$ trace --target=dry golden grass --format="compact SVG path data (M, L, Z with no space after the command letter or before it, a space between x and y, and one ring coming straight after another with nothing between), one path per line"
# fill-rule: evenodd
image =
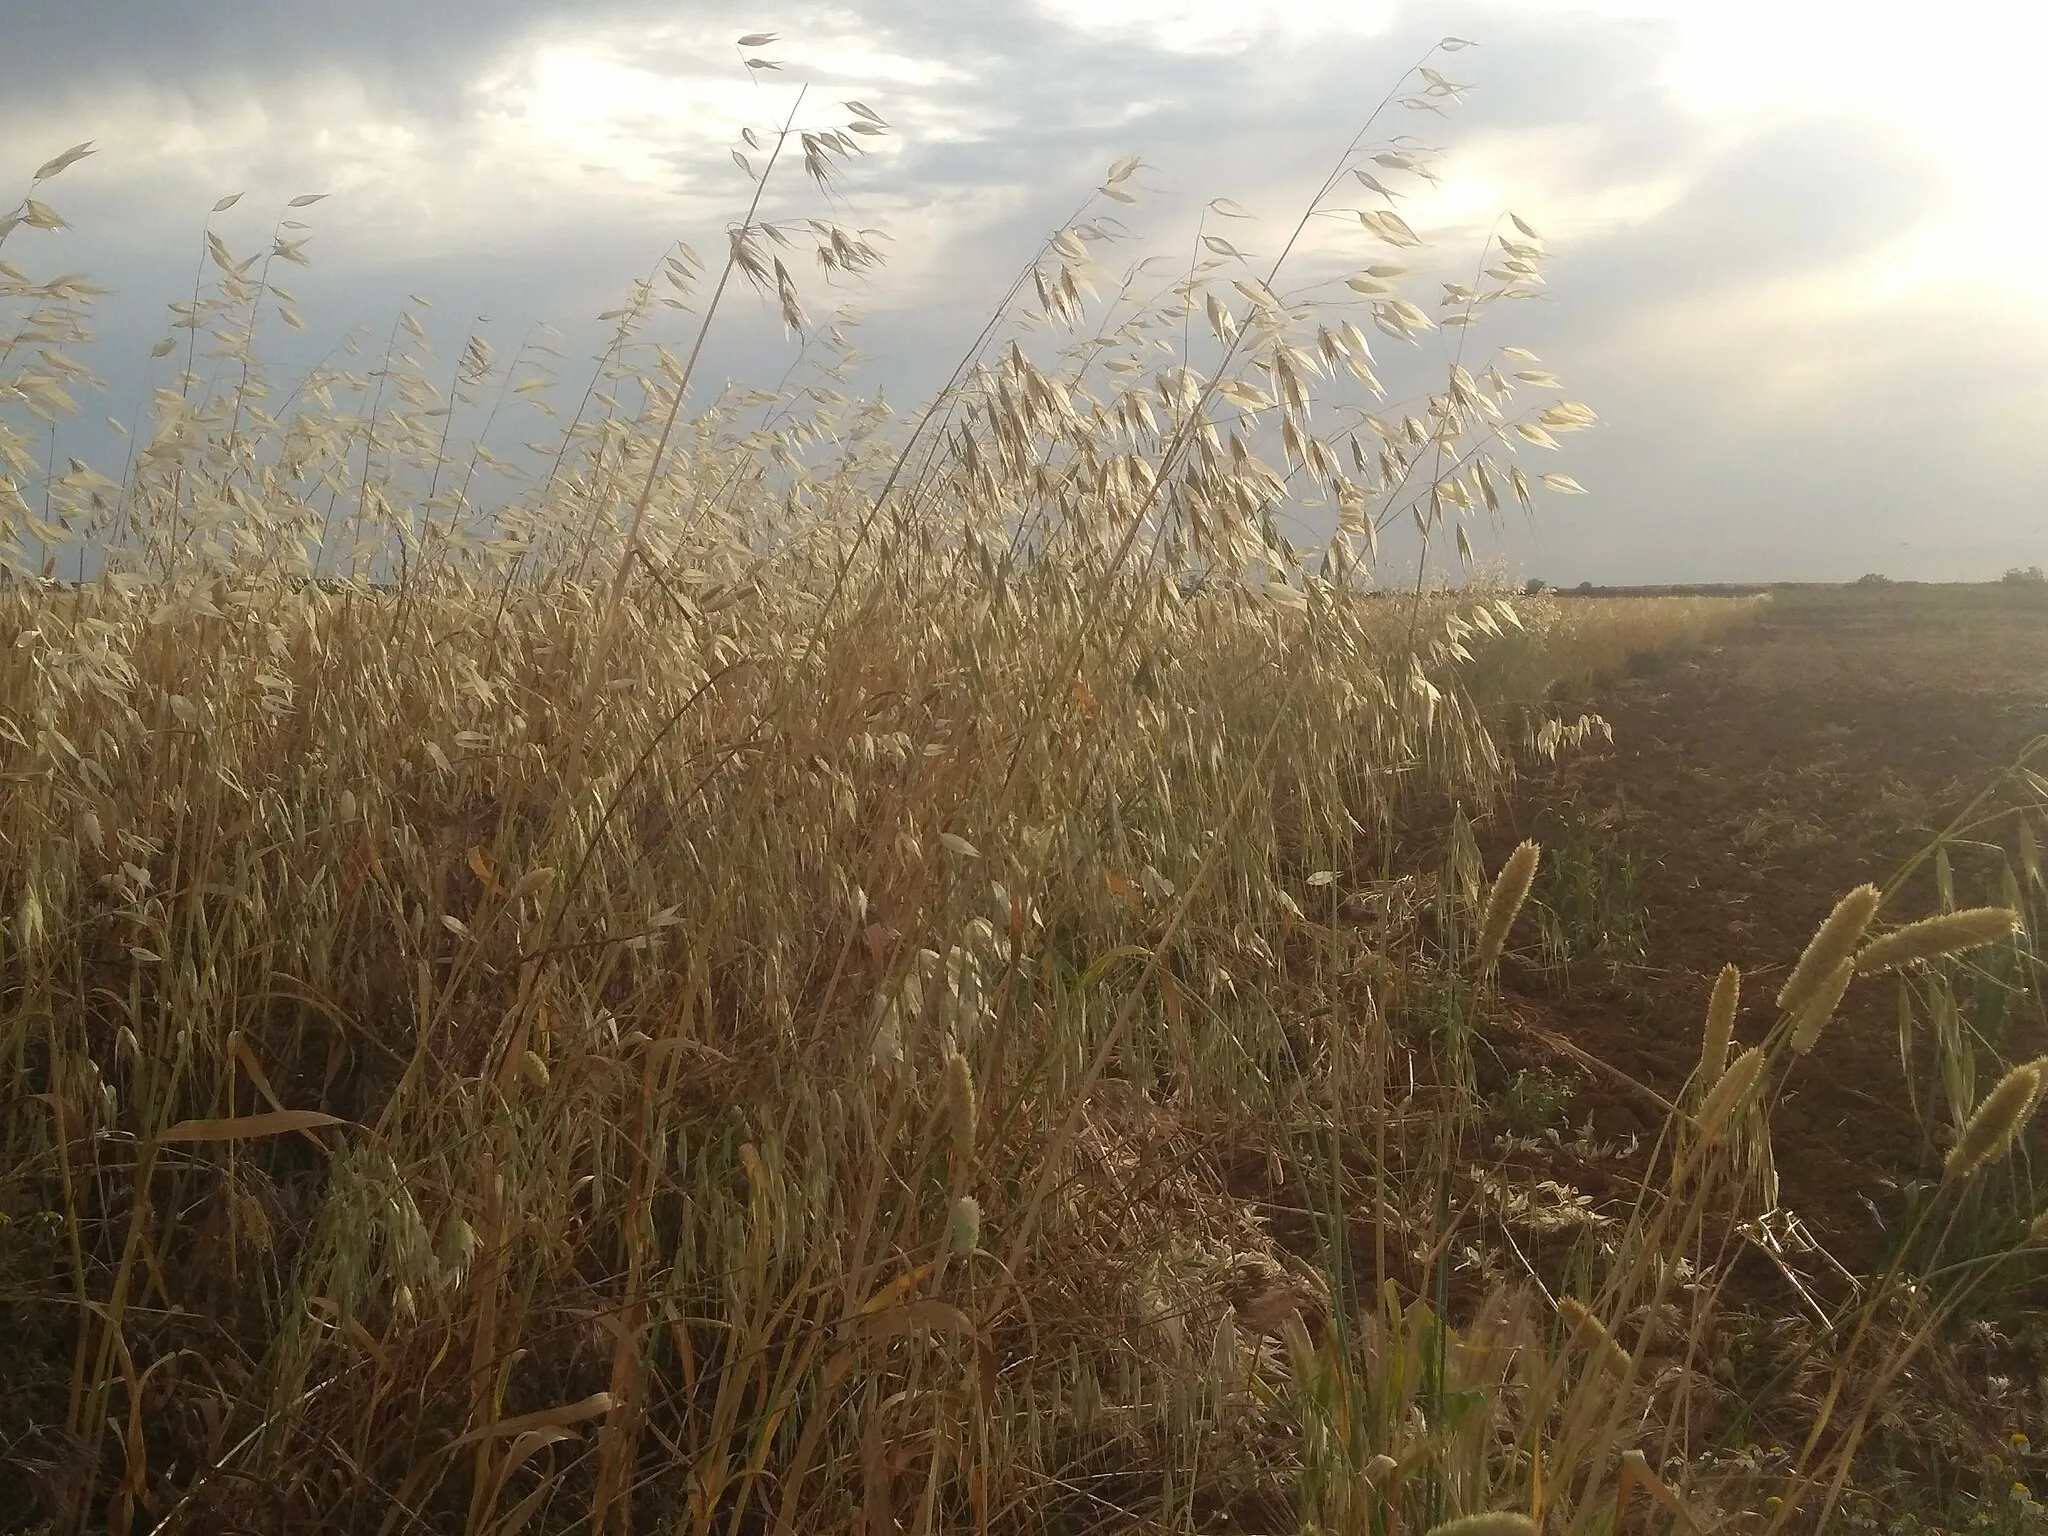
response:
M1364 329L1221 258L1087 307L1101 227L1074 220L1019 278L1054 346L985 334L945 394L908 423L839 389L837 362L771 400L688 398L695 346L654 341L657 282L637 285L580 411L525 489L500 505L470 498L492 450L453 451L450 414L543 375L470 338L443 389L426 380L425 327L409 309L369 371L321 368L279 397L255 347L274 262L304 259L284 226L259 262L212 243L219 290L183 309L185 367L159 389L127 475L41 474L36 424L60 415L90 290L0 266L16 315L0 350L0 514L17 580L0 591L0 1396L22 1515L61 1530L1193 1531L1227 1507L1274 1530L1615 1529L1616 1509L1678 1499L1672 1365L1646 1347L1704 1236L1742 1193L1767 1121L1737 1116L1779 1052L1752 1049L1722 1072L1734 982L1717 994L1698 1124L1674 1123L1683 1170L1598 1248L1589 1299L1551 1297L1582 1349L1558 1348L1530 1304L1540 1278L1496 1287L1469 1319L1444 1316L1472 1087L1447 1069L1419 1080L1394 1035L1396 1013L1433 998L1450 1041L1486 1025L1486 991L1468 984L1508 943L1538 850L1520 851L1486 902L1474 869L1436 923L1380 876L1386 827L1414 795L1485 805L1525 753L1570 750L1598 721L1552 718L1554 687L1738 618L1744 605L1509 596L1400 577L1395 597L1371 589L1377 540L1397 520L1468 555L1467 521L1533 487L1514 459L1587 423L1524 361L1452 361L1407 409L1379 401ZM731 232L703 323L737 274L807 326L778 235L815 240L821 261L853 273L875 253L854 231L768 228L755 204ZM1289 1250L1229 1170L1247 1152L1322 1224L1313 1257ZM1489 245L1494 285L1452 296L1446 319L1534 290L1542 244L1520 222ZM881 123L868 109L775 143L825 181ZM1353 285L1357 314L1396 336L1430 328L1386 262ZM1337 531L1297 550L1278 532L1282 505L1321 505ZM1374 395L1359 430L1318 436L1349 389ZM1694 1351L1709 1298L1698 1269L1683 1284ZM80 586L46 578L93 553L106 570ZM1364 221L1381 242L1414 242L1384 210ZM675 255L656 279L692 287L695 257Z

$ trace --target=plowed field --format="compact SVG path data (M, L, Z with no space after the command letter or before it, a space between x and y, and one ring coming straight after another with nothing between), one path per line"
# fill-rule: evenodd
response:
M1663 1116L1652 1096L1675 1094L1695 1062L1707 997L1720 966L1733 961L1745 975L1742 1035L1753 1042L1772 1023L1771 998L1809 935L1841 894L1865 879L1881 884L2048 729L2048 594L2026 587L1785 590L1708 651L1641 666L1582 701L1612 724L1613 739L1524 777L1514 803L1485 830L1490 866L1520 837L1570 827L1581 862L1622 872L1636 950L1508 971L1511 1009L1537 1040L1502 1041L1495 1071L1571 1057L1539 1043L1562 1038L1612 1071L1574 1066L1570 1124L1591 1118L1601 1134L1652 1133ZM1842 1265L1859 1270L1878 1249L1901 1184L1936 1167L1907 1090L1894 988L1859 984L1818 1050L1800 1066L1773 1122L1783 1204ZM1998 901L1994 854L1955 863L1958 900ZM2048 1051L2040 1006L2029 998L2006 1041L2021 1058ZM1925 870L1901 890L1883 916L1896 921L1933 910L1934 880Z

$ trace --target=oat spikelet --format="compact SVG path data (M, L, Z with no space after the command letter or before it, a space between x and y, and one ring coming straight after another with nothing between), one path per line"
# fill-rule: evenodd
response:
M1481 975L1491 971L1497 963L1510 929L1530 890L1540 857L1540 847L1535 841L1524 841L1512 853L1502 868L1489 893L1482 917L1476 957L1476 969Z
M1740 970L1734 964L1725 965L1717 978L1711 997L1700 1055L1699 1076L1702 1083L1717 1082L1725 1070L1740 993Z
M1715 1084L1702 1107L1698 1120L1698 1143L1703 1147L1712 1143L1718 1136L1724 1124L1756 1082L1762 1066L1761 1047L1751 1047L1739 1056Z
M1517 1512L1497 1511L1460 1517L1431 1527L1425 1536L1537 1536L1540 1527L1527 1515Z
M1911 923L1871 943L1856 957L1857 972L1868 975L1898 969L1915 962L1932 960L2002 941L2019 928L2017 913L2003 907L1982 907L1937 915Z
M1948 1178L1959 1180L1970 1177L1986 1163L2003 1154L2018 1131L2030 1117L2041 1086L2041 1062L2024 1063L2008 1072L1973 1112L1958 1141L1945 1160L1944 1171Z
M1798 1015L1844 960L1851 958L1882 898L1875 885L1865 884L1844 895L1816 932L1777 996L1779 1010Z
M2028 1242L2038 1243L2048 1241L2048 1211L2044 1211L2036 1216L2029 1225L2026 1236Z
M1603 1367L1618 1379L1625 1379L1631 1370L1631 1357L1595 1314L1574 1298L1560 1295L1556 1303L1557 1311L1567 1324L1574 1339L1589 1352L1596 1356Z
M1857 968L1856 961L1850 958L1842 960L1823 981L1803 1007L1794 1025L1790 1039L1790 1047L1797 1054L1807 1054L1835 1012Z

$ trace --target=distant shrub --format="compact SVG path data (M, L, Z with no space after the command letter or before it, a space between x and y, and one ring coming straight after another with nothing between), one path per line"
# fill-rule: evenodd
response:
M1524 584L1524 595L1535 596L1546 590L1547 583L1539 578L1531 578Z
M2002 580L2007 583L2016 584L2041 584L2048 581L2048 575L2044 575L2043 567L2035 565L2022 569L2017 567L2009 568L2005 571Z
M1854 584L1861 587L1875 587L1888 586L1894 584L1892 578L1881 573L1871 572L1861 576Z

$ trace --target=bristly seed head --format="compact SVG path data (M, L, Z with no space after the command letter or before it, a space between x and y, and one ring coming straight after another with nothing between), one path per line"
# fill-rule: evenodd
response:
M1618 1379L1626 1379L1632 1364L1630 1356L1596 1315L1576 1299L1569 1296L1559 1296L1555 1307L1577 1342L1595 1356L1606 1370Z
M1755 1083L1762 1066L1762 1047L1751 1047L1735 1059L1709 1093L1698 1117L1698 1142L1703 1147L1712 1143L1718 1136L1724 1124Z
M1844 895L1816 932L1777 997L1777 1007L1786 1014L1798 1015L1844 960L1851 959L1879 905L1882 895L1874 885L1865 884Z
M1740 995L1740 971L1734 964L1726 964L1721 970L1712 992L1703 1039L1699 1067L1699 1080L1705 1085L1718 1081L1725 1069Z
M1539 1528L1536 1522L1523 1513L1507 1511L1498 1511L1464 1516L1431 1527L1425 1536L1538 1536Z
M946 1059L944 1085L957 1178L964 1178L972 1164L977 1138L977 1101L971 1070L964 1055L956 1052Z
M2021 924L2017 913L2005 907L1983 907L1941 914L1916 921L1870 943L1856 958L1857 972L1868 975L1898 969L1916 962L1930 961L2002 941L2012 935Z
M1540 847L1535 841L1524 841L1510 855L1490 891L1482 916L1475 965L1476 971L1484 976L1496 965L1510 929L1531 888L1540 857Z
M1802 1008L1791 1033L1790 1046L1794 1053L1804 1055L1810 1051L1825 1026L1833 1016L1857 968L1854 957L1842 960L1825 979Z
M2042 1061L2019 1064L2007 1073L1976 1108L1944 1163L1945 1177L1957 1180L1968 1178L1988 1162L2003 1154L2019 1130L2031 1116L2041 1087Z
M981 1215L978 1201L971 1195L962 1195L953 1200L949 1209L948 1245L952 1256L965 1257L974 1253L978 1247Z

